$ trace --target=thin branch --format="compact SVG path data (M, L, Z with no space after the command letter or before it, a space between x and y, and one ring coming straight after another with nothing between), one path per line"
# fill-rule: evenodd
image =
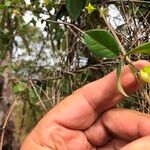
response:
M83 34L85 33L80 29L74 25L67 22L63 22L50 20L45 20L48 22L50 22L58 24L63 24L74 28Z
M14 108L16 103L16 99L15 99L8 113L8 114L5 119L2 129L1 139L0 144L0 150L4 149L3 148L3 144L5 132L6 127L12 112Z
M53 107L54 105L46 92L40 87L36 85L35 86L41 90L46 97L48 101L50 101L51 106ZM41 104L39 101L38 104ZM45 101L44 99L43 102Z
M33 88L34 91L42 106L45 111L47 111L47 109L39 95L34 84L33 84L32 80L29 80L30 83Z
M144 96L150 106L150 98L146 90L147 89L143 89L142 91Z

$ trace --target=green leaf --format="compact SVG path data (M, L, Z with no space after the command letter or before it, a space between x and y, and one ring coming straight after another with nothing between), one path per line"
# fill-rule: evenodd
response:
M150 42L146 42L148 43L145 43L129 51L126 55L137 53L146 54L146 55L150 55Z
M6 7L7 7L11 6L11 2L8 0L6 1L4 2L6 3L4 3Z
M5 4L0 4L0 10L4 10L7 9L7 6L3 5Z
M38 101L38 99L33 89L31 88L33 87L29 87L28 90L29 97L30 101L32 104L36 104Z
M122 61L118 66L117 69L117 87L120 93L126 97L129 97L124 90L121 83L121 75L123 63Z
M148 66L144 67L144 68L140 70L140 78L144 81L148 83L150 83L150 66Z
M14 93L18 93L23 92L26 88L26 84L22 82L19 82L18 84L13 87L13 89Z
M67 0L67 8L69 13L73 19L77 19L80 15L84 5L84 1L82 0Z
M87 46L93 55L99 58L104 58L102 57L111 58L117 58L115 57L119 56L119 51L120 51L118 47L117 43L111 34L107 31L105 30L95 29L93 30L89 30L85 32L85 34L84 39Z

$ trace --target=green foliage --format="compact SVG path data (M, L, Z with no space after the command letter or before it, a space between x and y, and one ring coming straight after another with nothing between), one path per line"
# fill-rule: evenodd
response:
M22 82L20 82L14 86L13 89L14 94L15 93L19 93L24 92L26 88L26 84Z
M7 9L8 6L3 4L0 4L0 9L3 10Z
M148 43L145 43L129 51L126 55L138 53L150 55L150 42L146 42Z
M104 30L96 29L92 30L90 30L85 32L85 37L84 35L85 42L87 46L95 57L97 57L104 58L102 57L111 58L115 58L119 56L119 49L117 44L115 40L110 33Z
M71 16L72 17L74 18L72 19L77 19L80 15L84 5L84 1L82 0L67 0L67 7L68 11Z
M33 87L29 87L28 89L29 99L30 99L30 103L35 105L37 103L38 99L33 89L31 88Z
M11 1L7 0L6 0L4 4L6 7L12 6L11 5Z

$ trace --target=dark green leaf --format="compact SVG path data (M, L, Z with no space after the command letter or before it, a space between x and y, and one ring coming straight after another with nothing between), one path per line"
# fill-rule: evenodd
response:
M90 50L94 56L102 58L102 57L111 58L117 58L115 57L119 56L119 51L120 51L116 42L112 35L108 32L104 30L96 29L92 30L90 30L85 32L85 37L84 35L85 42L87 46Z
M129 97L124 90L121 83L121 75L123 63L122 61L118 66L117 69L117 87L120 93L126 97Z
M74 18L72 19L77 19L80 15L84 5L84 1L82 0L67 0L67 7L69 14Z

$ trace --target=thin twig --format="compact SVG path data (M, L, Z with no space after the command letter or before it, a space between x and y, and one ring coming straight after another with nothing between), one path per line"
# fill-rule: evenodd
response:
M16 99L15 99L8 113L8 114L5 119L2 129L1 139L0 144L0 150L2 150L3 146L3 144L5 132L6 127L11 114L13 110L16 103Z
M143 89L142 91L144 96L150 106L150 98L146 90L147 89Z
M33 88L34 91L42 106L45 111L47 111L47 109L39 95L36 89L34 84L33 84L32 80L29 80L30 83Z
M48 102L49 100L52 107L55 105L52 103L52 101L49 97L47 93L40 87L36 85L35 86L41 90L46 97ZM35 104L39 104L38 105L42 103L38 102ZM47 101L45 100L41 101L43 102Z
M73 27L74 28L83 34L85 33L80 29L74 25L67 22L63 22L50 20L45 20L48 22L50 22L58 24L62 24Z

